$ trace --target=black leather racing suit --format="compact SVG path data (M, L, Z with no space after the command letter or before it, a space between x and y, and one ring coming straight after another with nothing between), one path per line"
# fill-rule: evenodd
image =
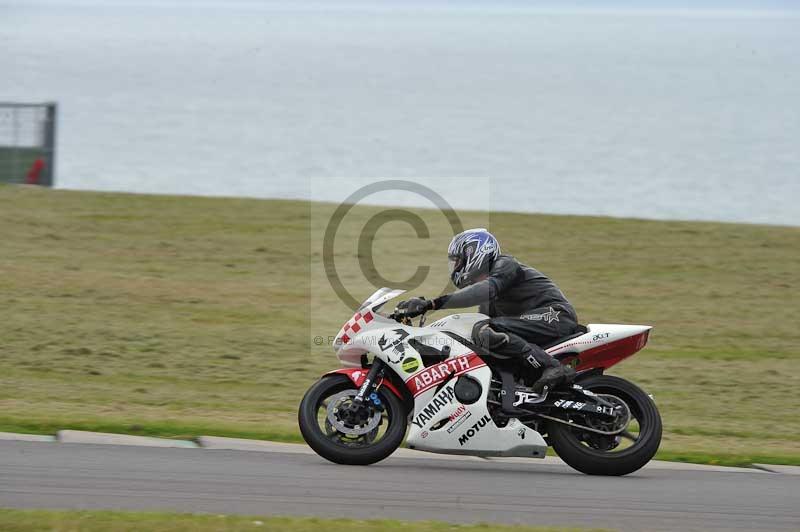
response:
M434 308L462 308L480 305L480 312L489 315L491 319L480 321L474 327L472 333L474 342L500 356L525 360L535 367L551 367L558 364L540 345L574 333L578 330L578 322L575 310L555 283L539 271L518 261L511 255L500 255L494 262L486 278L451 294L442 296L434 300Z

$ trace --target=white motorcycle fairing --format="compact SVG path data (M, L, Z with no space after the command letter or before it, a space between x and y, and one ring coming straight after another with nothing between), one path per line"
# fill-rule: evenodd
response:
M480 383L482 390L480 398L470 405L461 404L455 396L454 387L456 380L452 379L439 390L432 388L415 398L415 412L407 438L408 448L440 453L485 456L546 457L547 444L539 433L513 418L503 427L497 427L488 411L486 402L492 371L484 365L462 373L460 378L473 378Z
M483 360L468 347L445 333L446 330L464 338L470 338L471 328L476 321L487 319L486 315L473 313L450 316L427 327L416 327L401 324L378 313L379 308L388 300L400 295L405 291L381 289L367 299L354 317L343 326L334 343L337 355L344 365L361 368L361 356L367 354L379 358L404 379L409 392L414 396L414 409L406 442L410 448L438 453L486 456L544 457L548 446L541 435L515 419L511 419L504 427L498 427L489 415L487 401L492 373ZM481 396L470 404L461 404L455 396L454 386L458 378L472 378L480 384ZM421 354L413 345L432 347L440 351L449 352L449 357L441 362L424 367Z

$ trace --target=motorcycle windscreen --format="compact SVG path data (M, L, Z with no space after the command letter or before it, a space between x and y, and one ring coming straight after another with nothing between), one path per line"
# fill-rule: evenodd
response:
M379 289L364 301L359 308L359 312L368 309L376 312L388 301L406 292L405 290L399 289L393 289L384 287Z

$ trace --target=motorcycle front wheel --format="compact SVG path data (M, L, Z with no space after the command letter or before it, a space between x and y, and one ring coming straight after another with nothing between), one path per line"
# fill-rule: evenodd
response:
M343 375L329 375L322 378L307 391L300 404L298 420L302 435L307 444L320 456L334 463L350 465L368 465L381 461L393 453L401 444L406 432L407 414L401 401L390 391L384 388L378 390L360 405L355 405L353 399L358 391L350 379Z
M576 470L591 475L621 476L634 472L649 462L655 454L661 442L662 430L662 423L660 415L651 397L635 385L621 378L603 375L590 377L577 383L584 388L615 404L622 405L630 414L626 421L624 428L614 435L604 435L588 431L561 423L550 421L547 426L549 442L560 458ZM586 423L585 419L574 419L577 424ZM592 428L604 430L610 427L598 426Z

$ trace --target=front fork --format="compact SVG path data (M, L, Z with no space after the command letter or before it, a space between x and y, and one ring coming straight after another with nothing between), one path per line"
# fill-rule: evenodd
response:
M383 379L385 366L384 362L376 356L365 380L362 384L353 400L354 405L361 406L374 390L377 382L378 384Z

